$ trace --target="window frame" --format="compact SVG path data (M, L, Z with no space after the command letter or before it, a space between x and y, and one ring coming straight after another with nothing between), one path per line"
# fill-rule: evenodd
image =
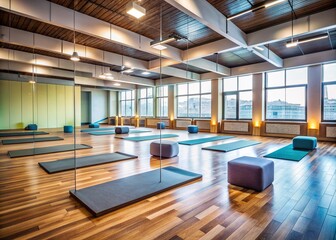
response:
M155 90L155 104L156 106L154 107L156 111L154 112L156 113L152 115L158 118L168 118L168 103L169 87L168 85L164 85L162 86L157 86ZM164 102L164 99L167 99L167 115L161 115L160 112L161 112L159 108L160 106L160 101L163 100ZM163 94L162 97L159 93L160 88L165 88L163 87L167 87L167 95L164 94L164 90L163 89ZM163 112L165 113L164 110Z
M154 88L152 87L146 87L148 88L144 88L138 89L138 106L139 114L138 112L139 117L154 117ZM141 100L145 100L146 102L146 114L144 115L142 115L141 110ZM148 115L148 100L151 99L152 99L153 104L152 109L152 115ZM145 90L144 89L146 90L146 97L142 97L141 94L141 90ZM152 97L148 97L148 89L152 89Z
M211 119L211 109L210 112L210 116L208 117L201 117L202 111L202 106L201 108L202 100L202 96L206 95L210 95L210 101L212 105L212 103L211 86L210 88L210 92L203 92L202 94L202 89L201 87L202 81L200 81L198 82L199 86L199 93L189 94L189 84L195 84L195 82L177 84L176 89L177 90L176 97L176 114L177 118L189 118L196 119L194 118L201 119ZM199 98L198 115L200 116L189 116L189 98L193 96L198 96ZM187 116L181 116L179 115L178 106L178 98L180 97L187 97L187 106L186 108L187 112ZM183 85L187 85L187 92L188 93L179 95L178 89L178 85ZM203 81L203 83L206 82L210 82L208 83L212 84L211 81Z
M291 69L276 70L279 71L284 71L284 86L270 87L266 86L268 85L267 79L268 81L268 78L267 73L269 73L269 72L265 72L265 85L264 83L265 89L265 96L264 113L264 117L265 121L270 121L289 122L306 122L307 120L307 97L308 77L308 71L307 67L302 67L307 69L307 83L305 84L301 84L291 85L287 86L287 76L286 71L288 70L293 70ZM268 91L266 90L281 89L288 89L293 88L297 88L299 87L304 87L305 97L305 107L304 112L305 116L304 119L271 119L267 118L267 97Z
M336 64L334 63L327 63L322 65L322 81L321 89L322 93L321 102L321 122L327 123L329 122L334 123L336 122L336 118L335 120L325 120L324 117L324 102L325 90L324 92L325 86L331 85L335 85L336 87L336 77L334 81L328 81L324 82L324 66L330 64Z
M223 83L222 84L222 95L223 93L222 102L223 109L222 114L222 119L225 120L238 120L236 121L242 120L240 121L252 120L253 116L253 75L241 75L243 76L229 77L227 78L235 78L236 80L236 82L237 90L231 91L225 91L224 88L224 84L225 78L222 79ZM241 92L251 92L252 94L252 111L251 118L240 118L239 113L239 108L240 98L239 96ZM228 95L235 95L236 97L236 105L235 103L236 109L236 117L234 118L225 118L225 97ZM247 76L251 76L252 78L252 88L250 89L239 90L239 77L245 77Z
M134 117L135 115L135 107L136 102L135 95L136 95L135 90L126 90L124 91L120 91L119 94L119 113L121 117ZM127 101L131 101L131 107L132 105L131 112L132 112L131 116L126 115L126 102L129 102ZM122 102L125 102L125 110L124 108L125 115L122 115ZM127 95L126 93L130 91L131 93L131 99L127 99ZM121 94L122 94L125 93L125 99L121 99Z

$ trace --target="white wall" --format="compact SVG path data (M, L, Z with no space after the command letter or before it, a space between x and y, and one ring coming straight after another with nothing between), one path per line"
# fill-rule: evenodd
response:
M104 90L93 89L91 92L91 122L95 122L107 117L108 117L108 91ZM103 121L101 122L105 122L107 121Z

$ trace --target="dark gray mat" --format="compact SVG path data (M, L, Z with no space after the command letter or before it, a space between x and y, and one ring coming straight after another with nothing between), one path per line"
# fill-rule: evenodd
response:
M202 175L174 167L166 167L162 169L162 181L159 183L160 170L158 169L128 177L77 190L77 191L71 189L70 194L82 204L96 217L100 216L107 213L134 203L181 185L193 181L202 177Z
M153 135L139 136L132 137L126 136L128 137L120 136L115 136L115 138L118 138L131 141L135 141L135 142L151 140L163 138L170 138L177 137L180 135L172 134L155 134L157 135Z
M0 133L0 137L6 137L19 136L23 136L38 135L42 135L49 134L49 133L41 131L32 131L28 132L6 132Z
M2 140L2 143L3 145L16 144L28 143L39 142L51 141L64 140L63 138L56 136L52 136L52 137L34 138L15 139Z
M8 155L12 158L19 157L31 156L36 155L53 153L69 151L73 151L74 149L74 145L72 144L66 144L68 145L63 145L48 147L38 148L28 149L18 150L8 151ZM92 148L91 146L83 144L76 144L76 150Z
M113 153L109 153L90 156L76 158L76 168L80 168L97 165L108 163L137 158L138 156L127 154L121 152L117 152ZM69 159L64 159L48 162L39 162L39 166L43 168L46 172L50 174L65 171L74 169L75 165L74 158L67 158Z

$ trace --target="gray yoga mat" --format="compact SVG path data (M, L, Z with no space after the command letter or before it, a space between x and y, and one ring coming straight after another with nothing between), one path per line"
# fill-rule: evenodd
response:
M74 149L74 145L72 144L66 144L68 145L63 145L48 147L38 148L28 149L18 150L8 151L8 155L12 158L19 157L31 156L36 155L53 153L69 151L73 151ZM76 150L78 150L92 148L91 146L83 144L76 144Z
M135 141L135 142L151 140L163 138L168 138L177 137L180 135L172 134L158 134L154 135L138 136L132 137L128 137L116 136L116 138L125 139L123 140Z
M56 136L50 136L52 137L33 138L15 139L2 140L2 144L4 145L15 144L20 144L27 143L40 142L51 141L64 140L63 138Z
M38 135L42 135L49 134L49 133L41 131L31 131L27 132L6 132L0 133L0 137L4 137L21 136L25 136Z
M162 169L162 180L160 183L160 170L158 169L124 178L77 190L71 190L70 194L82 204L96 217L97 217L115 210L129 205L155 195L173 188L195 180L201 178L203 175L173 167L166 167Z
M101 131L97 132L89 132L88 134L97 136L102 135L111 135L115 134L115 131ZM133 131L132 129L128 132L131 133L138 133L151 132L151 130L150 130L134 129Z
M108 163L137 158L138 156L128 154L120 152L115 152L113 153L100 154L98 155L88 156L76 158L76 168L80 168L97 165ZM75 163L74 158L66 158L68 159L63 159L54 161L46 162L39 162L39 166L43 168L46 172L50 174L69 170L75 169Z
M261 143L256 141L242 140L238 140L240 141L230 142L232 143L223 144L207 147L202 148L202 149L209 150L226 152L242 148L258 144L260 144Z
M105 131L114 131L115 129L115 127L108 127L106 128L89 128L83 129L79 132L88 132L86 133L90 132ZM133 128L134 128L134 126L128 126L126 127Z

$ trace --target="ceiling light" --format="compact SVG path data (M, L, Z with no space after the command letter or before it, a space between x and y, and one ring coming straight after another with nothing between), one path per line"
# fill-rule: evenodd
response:
M286 45L287 48L294 47L298 45L299 44L305 43L318 40L323 39L328 37L328 33L327 33L313 37L306 38L297 40L295 41L287 42Z
M254 48L260 51L264 51L265 49L259 46L255 46Z
M161 39L157 39L150 42L150 46L153 48L160 50L163 50L167 48L167 47L162 44L164 44L175 41L178 41L182 39L186 39L186 38L174 33L173 33L168 36Z
M128 70L124 70L123 73L131 73L135 71L132 69L126 69Z
M29 83L34 84L37 82L34 80L29 80Z
M150 75L151 73L147 71L142 72L143 75Z
M156 43L158 44L151 45L151 47L161 51L162 50L166 49L168 48L160 43Z
M105 72L104 75L107 76L112 76L112 73L109 72Z
M271 2L264 5L265 8L267 8L282 2L286 0L277 0L272 2Z
M116 86L120 86L122 84L118 83L115 83L112 85Z
M270 2L260 6L255 7L250 9L237 14L229 17L226 19L231 20L235 18L239 17L248 13L257 11L261 9L270 7L282 2L286 0L276 0L271 2Z
M139 19L140 18L146 14L146 9L140 6L136 3L135 2L131 2L127 4L126 8L126 12L131 15Z
M75 61L75 62L80 61L80 59L78 54L75 50L72 54L72 57L71 55L70 60Z

